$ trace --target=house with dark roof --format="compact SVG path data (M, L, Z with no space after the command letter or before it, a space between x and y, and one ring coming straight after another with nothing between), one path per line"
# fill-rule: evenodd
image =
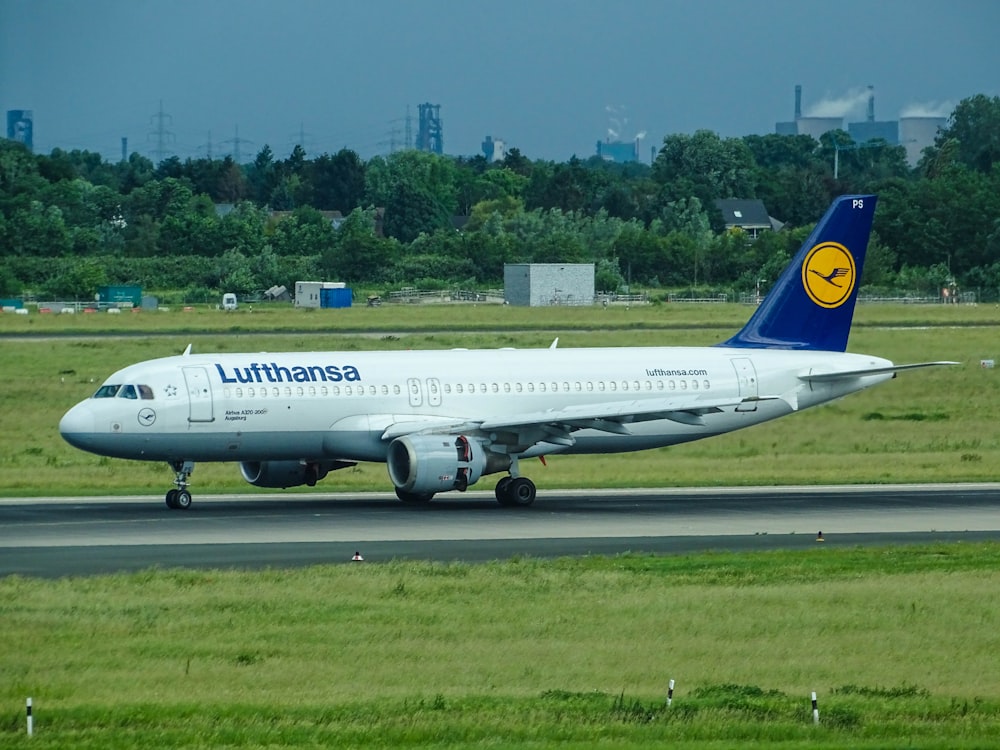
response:
M766 208L760 199L719 199L714 202L722 215L726 229L739 228L746 232L751 240L757 239L764 231L777 231L785 224L769 216Z

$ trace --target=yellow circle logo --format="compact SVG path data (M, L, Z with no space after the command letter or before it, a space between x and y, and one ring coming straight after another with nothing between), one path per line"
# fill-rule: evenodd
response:
M827 308L837 308L849 298L855 286L856 278L856 268L853 256L843 245L832 242L825 242L811 248L802 266L802 279L805 290L812 301L818 305Z

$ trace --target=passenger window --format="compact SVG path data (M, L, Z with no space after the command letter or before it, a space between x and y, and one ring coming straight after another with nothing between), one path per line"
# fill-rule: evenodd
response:
M120 387L119 385L102 385L93 396L95 398L112 398L116 396Z
M119 393L119 397L130 399L137 399L138 397L135 387L131 385L125 385Z

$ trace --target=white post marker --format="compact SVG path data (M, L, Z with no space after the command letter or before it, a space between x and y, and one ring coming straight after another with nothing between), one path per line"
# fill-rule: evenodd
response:
M817 695L815 691L812 691L811 696L813 719L814 724L819 724L819 716L817 700Z
M672 700L675 683L674 679L670 679L668 685L667 706L670 707L672 703Z
M32 698L28 696L26 703L27 735L32 737L33 733L32 701Z

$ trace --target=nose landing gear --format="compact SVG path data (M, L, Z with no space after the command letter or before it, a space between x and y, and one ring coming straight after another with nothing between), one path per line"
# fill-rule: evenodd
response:
M192 496L188 490L188 481L194 467L194 461L175 461L170 464L175 473L174 483L177 487L166 492L165 500L167 507L171 509L188 510L192 503Z

